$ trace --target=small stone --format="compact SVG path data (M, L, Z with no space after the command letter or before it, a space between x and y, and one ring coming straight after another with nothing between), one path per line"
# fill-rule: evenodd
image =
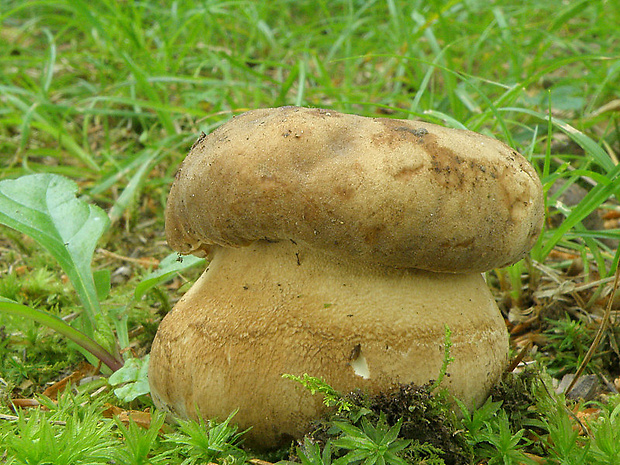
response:
M567 399L576 400L582 399L588 401L594 398L601 385L600 381L596 375L586 375L579 378L571 390L566 395ZM573 374L566 374L562 379L555 392L559 394L564 393L573 380L575 375Z

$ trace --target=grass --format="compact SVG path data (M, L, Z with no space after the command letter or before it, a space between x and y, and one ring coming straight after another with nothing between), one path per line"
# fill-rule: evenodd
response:
M84 240L88 254L78 257L0 225L0 295L25 308L40 310L63 322L83 321L74 325L117 360L142 360L160 320L199 272L198 267L175 268L163 238L163 210L168 189L178 165L201 130L207 133L237 114L251 108L285 105L315 106L372 116L418 118L493 135L515 147L536 165L547 193L548 226L528 259L487 276L510 328L512 347L547 373L544 384L516 374L505 381L511 387L478 411L447 421L461 431L472 463L616 463L620 409L618 396L596 396L596 404L576 403L553 394L550 379L577 372L604 318L619 258L620 127L617 119L620 97L620 12L607 1L502 1L453 0L437 2L384 0L248 1L27 1L0 0L0 181L31 175L61 175L77 182L77 202L108 214L109 226ZM49 410L10 411L8 399L38 396L55 381L72 372L89 351L30 320L0 312L0 457L10 463L44 463L52 452L66 463L154 463L243 462L253 455L238 447L234 420L173 427L161 433L162 419L154 413L148 429L103 417L105 401L129 411L150 407L149 397L129 389L121 400L98 379L58 398L57 404L37 397ZM302 442L298 456L304 464L316 465L345 457L376 461L403 458L412 463L442 463L437 446L402 437L408 421L382 420L379 412L362 422L342 414L327 454L324 443ZM620 376L616 302L600 343L585 371L611 383ZM585 220L593 211L607 221L603 229L592 229ZM140 366L120 378L139 384ZM586 190L575 203L567 200L575 185ZM71 446L82 437L93 438L80 451ZM392 443L392 448L373 449L372 440ZM26 437L39 437L40 448L32 449ZM161 260L165 271L151 274ZM423 406L434 400L414 398Z

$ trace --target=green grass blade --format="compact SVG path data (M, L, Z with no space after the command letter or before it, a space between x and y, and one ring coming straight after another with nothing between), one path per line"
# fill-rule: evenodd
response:
M147 153L148 157L146 162L141 165L132 176L122 193L116 201L109 211L110 222L113 224L120 219L125 211L135 199L145 181L145 179L156 162L161 152L161 148L154 151L148 150Z
M195 266L204 266L207 260L191 255L181 257L176 253L172 253L161 261L158 269L147 275L136 287L134 293L135 300L140 300L146 293L150 289L157 285L170 279L180 272Z
M0 94L10 103L15 107L22 112L21 130L23 135L21 139L20 150L24 150L31 127L48 134L53 138L57 140L59 145L63 147L69 153L95 171L99 171L100 167L95 161L68 133L61 125L54 124L41 109L42 104L37 100L41 99L35 95L25 92L18 92L23 96L23 100L12 92L12 88L0 85ZM28 99L37 101L35 104L28 102Z
M567 233L600 205L612 196L620 191L620 165L617 165L608 175L608 184L599 184L590 191L582 200L578 205L573 208L571 212L558 228L554 230L542 250L542 258L544 259L564 236Z
M155 89L148 80L148 73L143 70L127 53L121 53L120 55L132 71L132 73L138 84L140 89L145 93L149 100L160 104L162 103ZM160 121L167 132L169 136L177 133L176 129L170 113L167 110L157 111Z
M505 107L497 109L500 111L512 111L530 115L545 121L551 119L552 124L563 132L586 151L587 154L592 157L595 162L609 173L613 171L616 166L610 156L594 141L589 137L574 127L562 120L545 114L540 112L524 108Z
M49 58L47 62L46 61L45 71L42 76L43 77L41 85L41 89L46 99L50 90L53 79L54 71L54 66L56 62L56 47L54 39L51 33L47 28L43 30L48 40L49 44Z

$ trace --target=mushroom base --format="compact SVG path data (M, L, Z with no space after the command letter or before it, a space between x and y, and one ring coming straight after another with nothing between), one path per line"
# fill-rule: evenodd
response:
M257 447L273 447L304 434L325 409L320 396L313 396L297 383L283 378L283 374L320 376L334 388L345 393L357 388L373 393L388 391L398 383L424 384L438 376L444 355L444 331L447 324L452 333L451 363L442 386L471 407L481 404L507 364L508 336L503 320L492 296L480 274L451 274L379 267L341 260L290 242L257 242L247 247L236 249L216 248L210 265L201 277L163 320L154 341L150 358L149 379L153 399L157 406L182 417L226 418L234 409L240 409L234 419L242 430L251 427L245 442Z

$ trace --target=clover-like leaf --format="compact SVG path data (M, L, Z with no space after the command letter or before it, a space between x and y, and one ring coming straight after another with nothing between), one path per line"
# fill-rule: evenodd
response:
M132 358L126 361L123 367L113 373L108 380L111 385L118 386L114 391L115 395L124 402L129 402L142 395L150 392L148 380L148 372L149 354L142 359Z

